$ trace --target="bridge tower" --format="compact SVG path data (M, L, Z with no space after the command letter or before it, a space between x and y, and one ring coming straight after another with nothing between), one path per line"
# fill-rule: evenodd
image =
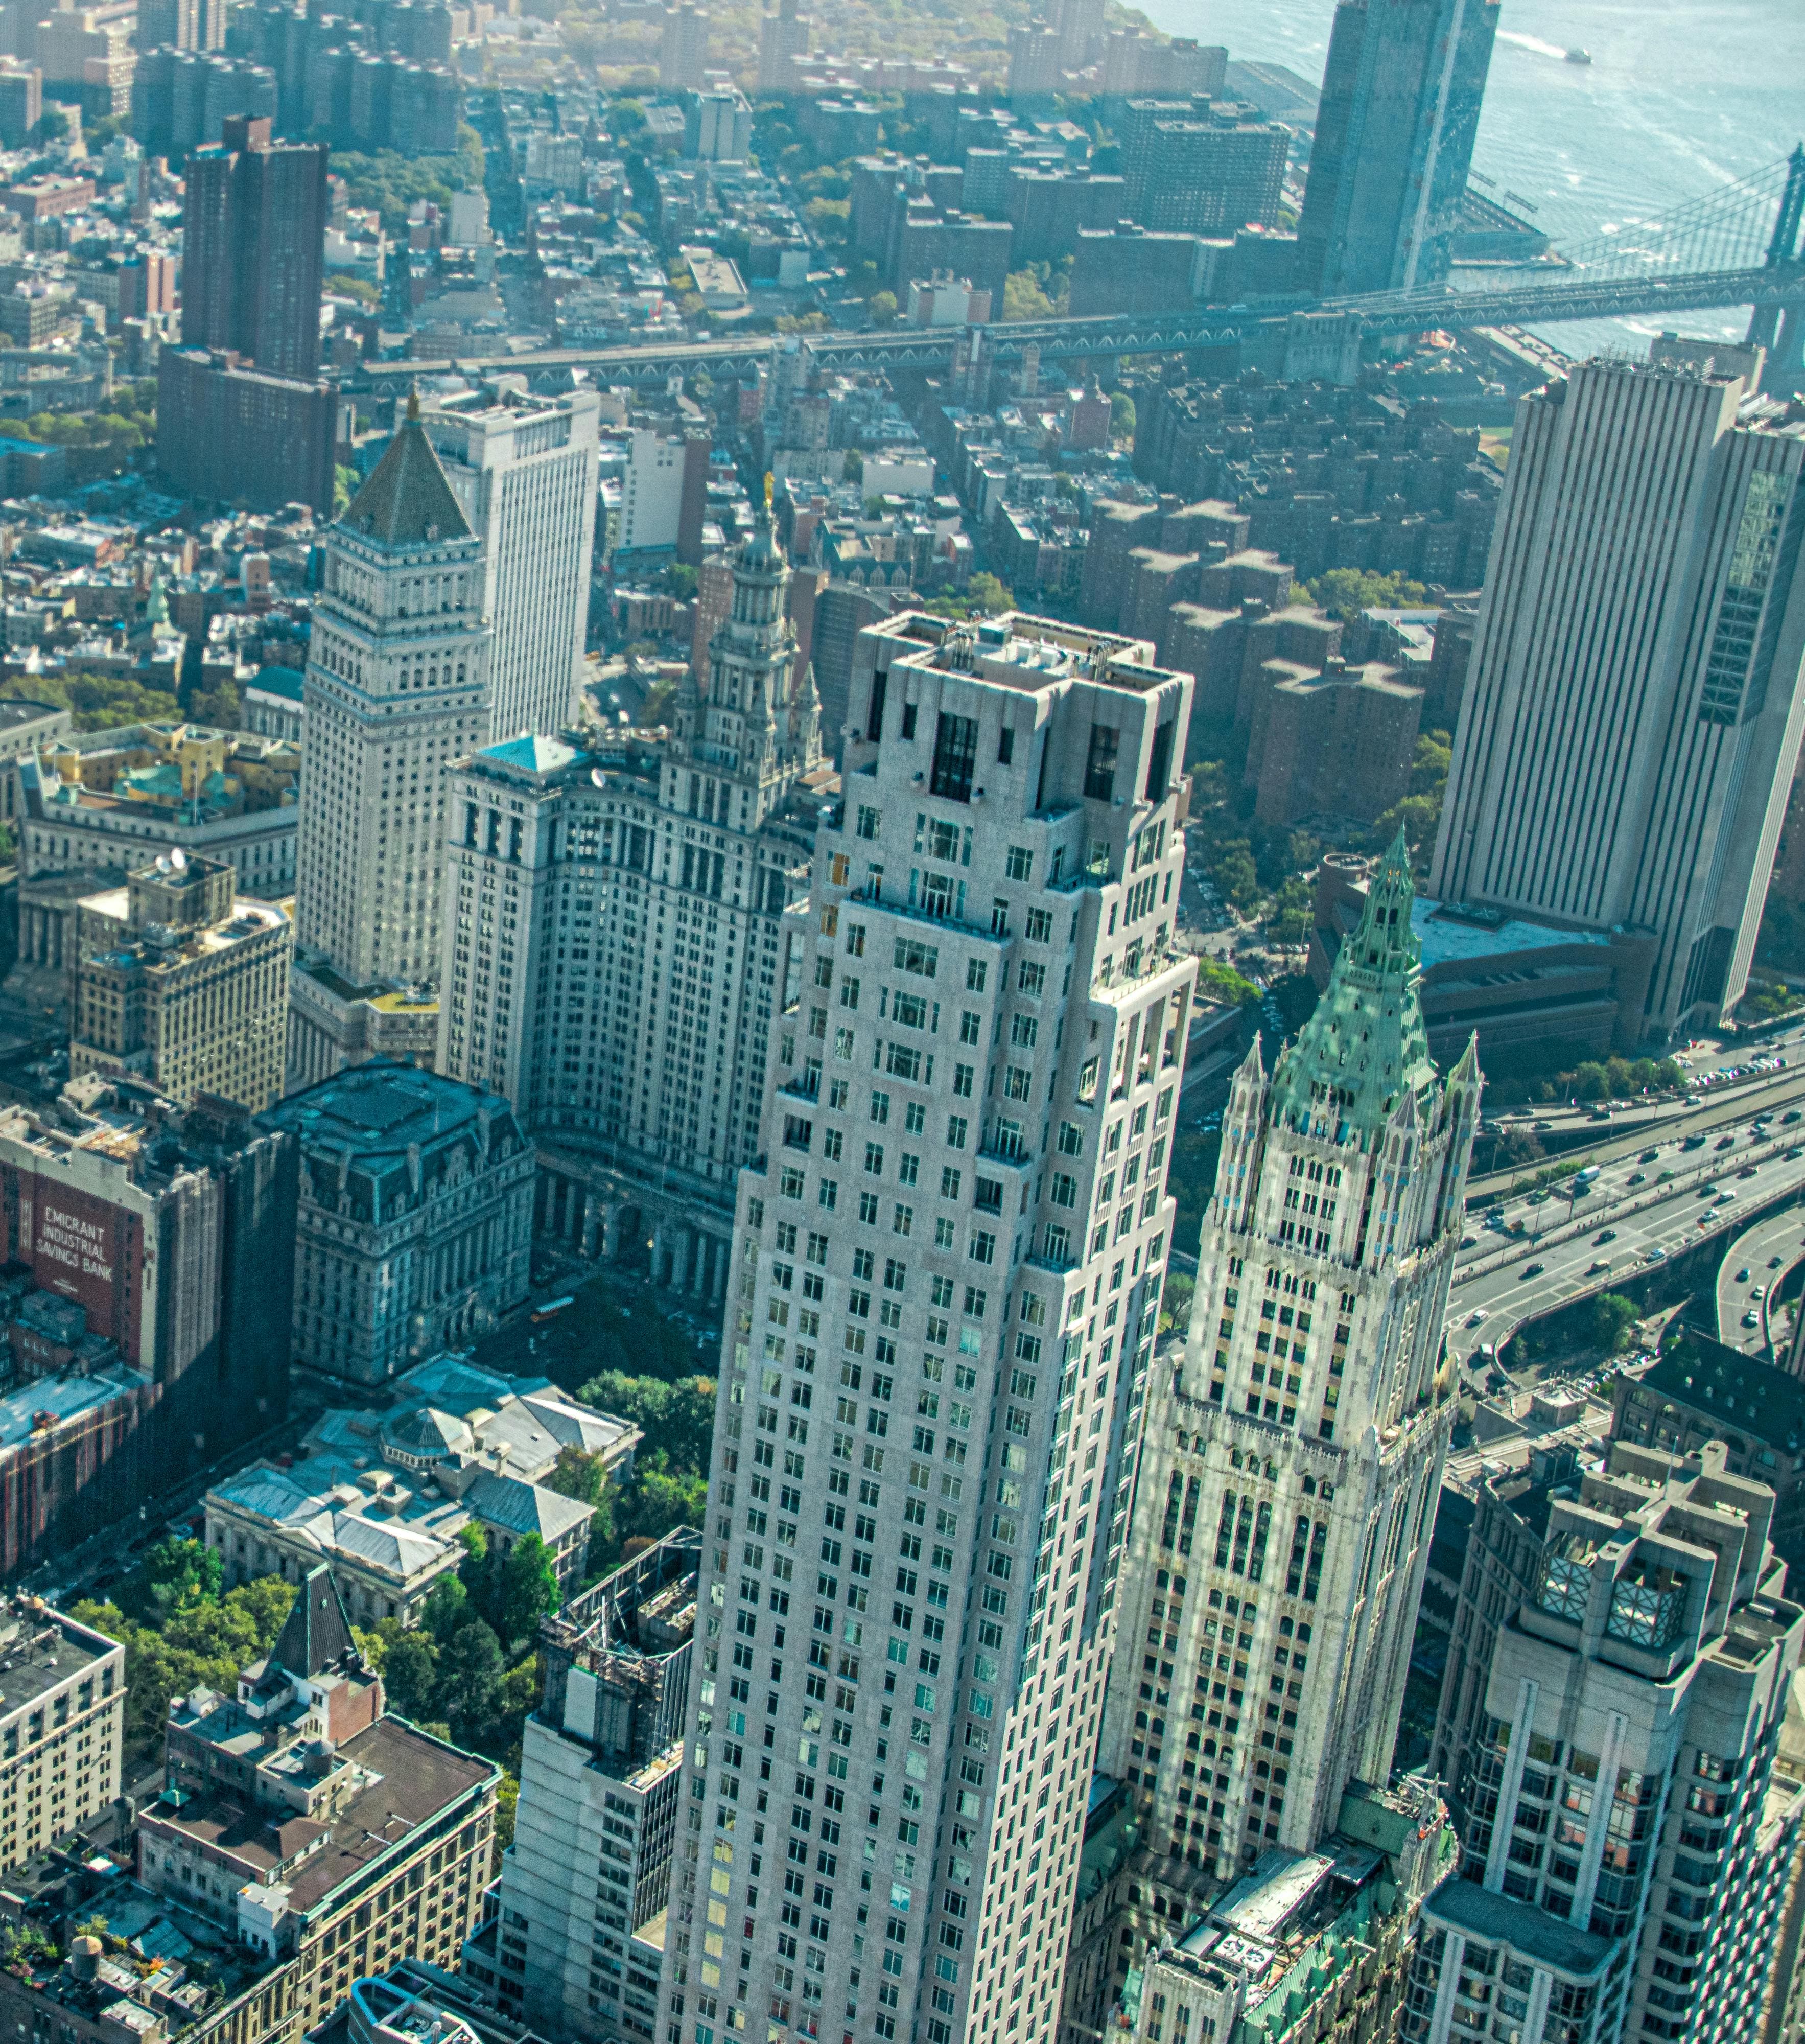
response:
M1788 395L1805 386L1805 289L1799 298L1757 305L1752 314L1746 344L1762 346L1768 352L1762 381L1764 389L1772 394ZM1799 261L1799 238L1802 221L1805 221L1805 143L1796 146L1788 161L1788 176L1764 264L1772 269Z

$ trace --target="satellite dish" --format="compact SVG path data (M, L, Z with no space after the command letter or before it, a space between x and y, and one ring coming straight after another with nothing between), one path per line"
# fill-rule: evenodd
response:
M598 766L592 769L590 778L593 785L599 788L605 788L606 785L605 775L602 769Z
M159 855L155 861L156 870L160 873L167 874L172 870L169 858L164 855Z
M179 847L170 853L169 863L171 870L177 873L185 872L188 863L185 852Z

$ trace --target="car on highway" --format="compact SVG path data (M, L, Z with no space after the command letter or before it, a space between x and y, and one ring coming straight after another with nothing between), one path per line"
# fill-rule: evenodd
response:
M1532 1278L1542 1274L1546 1266L1540 1262L1533 1262L1522 1267L1520 1275L1523 1279Z
M1745 1328L1752 1328L1759 1325L1759 1315L1753 1311L1748 1311L1742 1316L1741 1325Z
M1781 1117L1783 1125L1788 1125L1798 1123L1805 1115L1800 1109L1790 1110Z
M1695 1197L1702 1199L1707 1199L1715 1195L1719 1189L1718 1185L1713 1181L1698 1189Z
M1784 1259L1780 1255L1775 1255L1769 1259L1768 1267L1770 1270L1782 1268Z
M1588 1266L1586 1274L1589 1277L1608 1272L1611 1266L1608 1260L1599 1260L1594 1262Z
M1593 1239L1595 1246L1604 1244L1617 1239L1617 1232L1615 1229L1607 1228L1600 1231Z
M1734 1147L1735 1139L1733 1134L1726 1134L1721 1137L1714 1147L1715 1150L1720 1151Z
M1657 1247L1646 1252L1643 1262L1651 1264L1665 1260L1667 1253L1665 1249Z
M1745 1283L1749 1279L1751 1274L1749 1268L1745 1266L1738 1270L1734 1274L1734 1281L1737 1283Z
M1737 1174L1739 1180L1745 1180L1753 1178L1758 1175L1757 1168L1750 1164L1741 1169Z
M1684 1150L1691 1151L1703 1147L1707 1139L1703 1134L1685 1136L1680 1146Z
M1719 1194L1713 1204L1719 1206L1735 1201L1738 1196L1734 1190L1725 1190Z
M1459 1247L1461 1250L1469 1250L1477 1246L1477 1236L1465 1235L1461 1238Z
M1646 1182L1646 1174L1638 1172L1630 1175L1626 1182L1630 1186L1633 1187Z
M1465 1324L1469 1327L1477 1327L1483 1324L1489 1316L1484 1308L1477 1308L1468 1316Z
M1788 1150L1785 1154L1785 1161L1796 1161L1805 1155L1805 1149L1795 1147Z
M1646 1162L1657 1160L1661 1154L1658 1147L1653 1147L1640 1153L1638 1162Z

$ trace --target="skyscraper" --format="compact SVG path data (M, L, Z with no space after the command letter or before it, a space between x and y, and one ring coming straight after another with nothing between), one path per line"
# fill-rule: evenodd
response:
M1150 1398L1119 1653L1112 1673L1102 1765L1146 1799L1146 1836L1175 1887L1193 1889L1192 1869L1226 1884L1272 1845L1306 1853L1335 1827L1348 1782L1387 1783L1431 1523L1455 1407L1442 1336L1480 1089L1473 1048L1444 1081L1430 1062L1418 996L1409 862L1400 837L1377 872L1359 929L1343 946L1316 1012L1268 1077L1256 1042L1232 1083L1214 1193L1205 1216L1184 1366Z
M598 397L582 389L553 399L536 399L510 390L490 389L464 402L455 398L429 408L422 421L460 507L482 546L486 579L483 609L493 633L490 670L490 736L501 740L524 732L555 736L570 720L586 642L597 496Z
M503 1861L497 1909L466 1946L461 1969L490 1989L508 2013L526 2017L546 2037L601 2044L647 2044L653 2038L672 1860L680 1825L681 1759L697 1616L696 1573L701 1536L682 1527L571 1600L540 1628L546 1676L540 1701L523 1724L519 1816L513 1843Z
M1448 272L1450 242L1464 195L1500 10L1500 0L1340 0L1335 11L1298 232L1301 286L1328 297L1438 284Z
M712 1296L725 1291L735 1179L757 1148L781 979L780 945L789 902L804 892L825 783L814 694L784 607L789 574L763 513L733 557L732 611L678 698L672 737L662 754L604 747L593 754L533 736L486 747L453 775L438 1059L440 1070L506 1093L541 1140L549 1199L545 1223L611 1256L628 1243L650 1242L654 1278Z
M186 494L268 505L301 500L324 516L332 503L335 402L319 378L319 326L327 206L326 148L313 144L271 143L270 118L235 114L223 121L223 143L194 151L186 165L181 349L165 348L159 360L157 458L164 474Z
M1181 758L1191 679L1151 666L1148 645L1016 613L968 628L912 612L865 634L841 809L821 832L808 910L785 918L778 1043L759 1161L742 1174L698 1607L702 1614L659 2029L713 2044L762 2024L767 2040L912 2036L927 2044L1047 2037L1055 2015L1128 1507L1129 1472L1173 1216L1164 1189L1196 966L1170 942L1183 849L1173 763Z
M1408 2044L1489 2034L1488 2022L1580 2044L1751 2038L1762 2034L1774 1942L1805 1807L1805 1789L1775 1772L1774 1758L1805 1631L1805 1612L1783 1596L1786 1570L1770 1544L1775 1494L1764 1485L1729 1475L1724 1445L1710 1442L1696 1462L1677 1462L1671 1452L1613 1443L1606 1464L1550 1501L1547 1535L1528 1593L1506 1605L1492 1649L1480 1732L1461 1791L1468 1820L1461 1869L1426 1900L1400 2033Z
M1805 432L1776 401L1747 398L1739 378L1599 360L1521 401L1429 885L1434 895L1599 932L1637 925L1659 939L1639 1012L1626 1004L1624 1038L1658 1045L1714 1024L1742 995L1800 741L1805 590L1799 562L1805 527Z
M252 359L264 374L313 381L319 364L319 322L328 203L325 147L314 144L272 143L270 119L232 116L224 123L222 143L194 151L186 166L182 334L182 347L229 350Z
M419 1060L431 1057L438 1021L433 994L440 955L446 769L487 736L490 631L482 612L485 577L482 550L446 480L409 398L406 417L371 474L326 536L324 584L315 605L304 695L309 765L298 823L294 1001L290 1041L290 1085L309 1083L385 1050Z

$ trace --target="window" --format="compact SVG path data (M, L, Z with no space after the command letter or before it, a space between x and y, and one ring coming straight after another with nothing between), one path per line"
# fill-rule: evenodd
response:
M1060 1154L1068 1155L1081 1155L1084 1147L1084 1132L1079 1125L1063 1121L1059 1128L1057 1147Z
M1115 728L1102 724L1093 724L1090 735L1084 792L1087 798L1108 801L1113 799L1119 734Z
M953 1116L949 1117L947 1139L947 1146L962 1151L966 1146L968 1132L968 1123L964 1116Z
M1007 878L1012 881L1026 882L1031 878L1032 863L1032 852L1028 847L1011 845L1007 850L1005 864Z
M929 791L936 797L969 802L976 753L977 720L942 713L938 715ZM1111 751L1110 770L1112 786L1114 753ZM1095 751L1095 731L1092 747Z
M881 826L881 815L878 809L862 805L857 813L856 832L860 838L874 840L878 835Z
M1043 943L1050 942L1052 920L1050 911L1042 909L1035 909L1029 911L1027 920L1026 936L1029 941Z
M912 939L898 939L894 943L893 962L897 970L932 978L935 976L938 955L937 947Z

